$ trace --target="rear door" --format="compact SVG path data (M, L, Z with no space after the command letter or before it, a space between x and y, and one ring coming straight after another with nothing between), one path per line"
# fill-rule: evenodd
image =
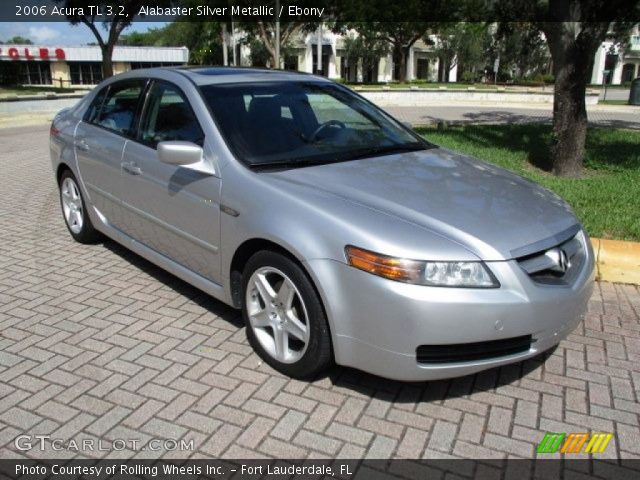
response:
M78 125L75 136L75 148L77 161L82 181L92 204L107 221L111 225L121 229L122 221L121 196L122 192L121 177L121 169L122 157L126 143L135 130L135 124L141 105L142 94L146 81L141 79L113 83L97 93L83 120Z
M168 165L159 161L156 148L160 141L188 141L204 147L205 160L210 154L207 150L202 127L185 94L175 84L155 79L149 88L136 139L126 144L122 162L123 179L122 186L123 212L127 219L127 234L147 246L204 277L219 284L220 278L220 263L218 251L220 238L220 179L216 173L197 171L185 166Z

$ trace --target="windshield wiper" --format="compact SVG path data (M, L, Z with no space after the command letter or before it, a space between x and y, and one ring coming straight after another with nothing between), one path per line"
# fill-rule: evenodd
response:
M425 150L431 147L429 145L420 143L410 143L406 144L402 144L372 147L358 152L354 155L349 157L349 160L353 160L360 159L382 155L386 155L390 154Z
M259 171L271 169L288 168L300 168L312 166L322 165L333 162L330 160L319 161L299 160L283 160L281 161L277 161L262 163L258 163L250 164L249 167L253 170Z
M273 169L303 168L306 167L346 162L380 155L417 151L433 148L429 144L417 143L409 143L405 144L401 144L382 146L377 146L359 150L353 155L342 157L313 160L308 159L292 160L278 160L270 162L249 164L249 168L259 171Z

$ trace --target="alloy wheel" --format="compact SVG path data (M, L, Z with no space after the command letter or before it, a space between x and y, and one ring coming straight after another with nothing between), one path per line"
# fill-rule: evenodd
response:
M84 220L84 216L82 199L77 185L72 178L68 177L63 180L61 187L61 192L62 206L65 220L69 228L73 233L78 234L82 231Z
M249 280L246 292L246 301L248 317L257 339L265 351L273 358L283 363L295 363L305 354L309 341L309 319L306 307L300 293L294 283L281 271L273 267L261 267L253 273Z

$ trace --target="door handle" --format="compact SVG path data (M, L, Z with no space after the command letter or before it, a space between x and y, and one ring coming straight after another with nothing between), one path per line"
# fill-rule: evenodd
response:
M84 152L88 152L89 150L89 146L84 139L82 139L75 142L75 145L77 149Z
M140 175L142 172L141 168L140 168L134 163L133 162L129 163L126 162L121 164L123 170L129 174L134 175Z

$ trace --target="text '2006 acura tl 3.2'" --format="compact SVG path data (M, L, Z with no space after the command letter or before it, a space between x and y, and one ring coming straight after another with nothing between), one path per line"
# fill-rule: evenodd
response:
M70 234L79 242L90 243L105 235L228 305L242 309L248 340L259 356L278 371L296 378L313 377L333 362L389 378L414 381L452 377L527 359L555 346L573 330L583 316L594 284L594 258L588 237L567 204L556 195L523 178L486 163L433 145L349 89L321 77L278 71L231 68L160 68L133 71L105 80L74 107L58 114L51 127L50 154L59 188L63 215Z

